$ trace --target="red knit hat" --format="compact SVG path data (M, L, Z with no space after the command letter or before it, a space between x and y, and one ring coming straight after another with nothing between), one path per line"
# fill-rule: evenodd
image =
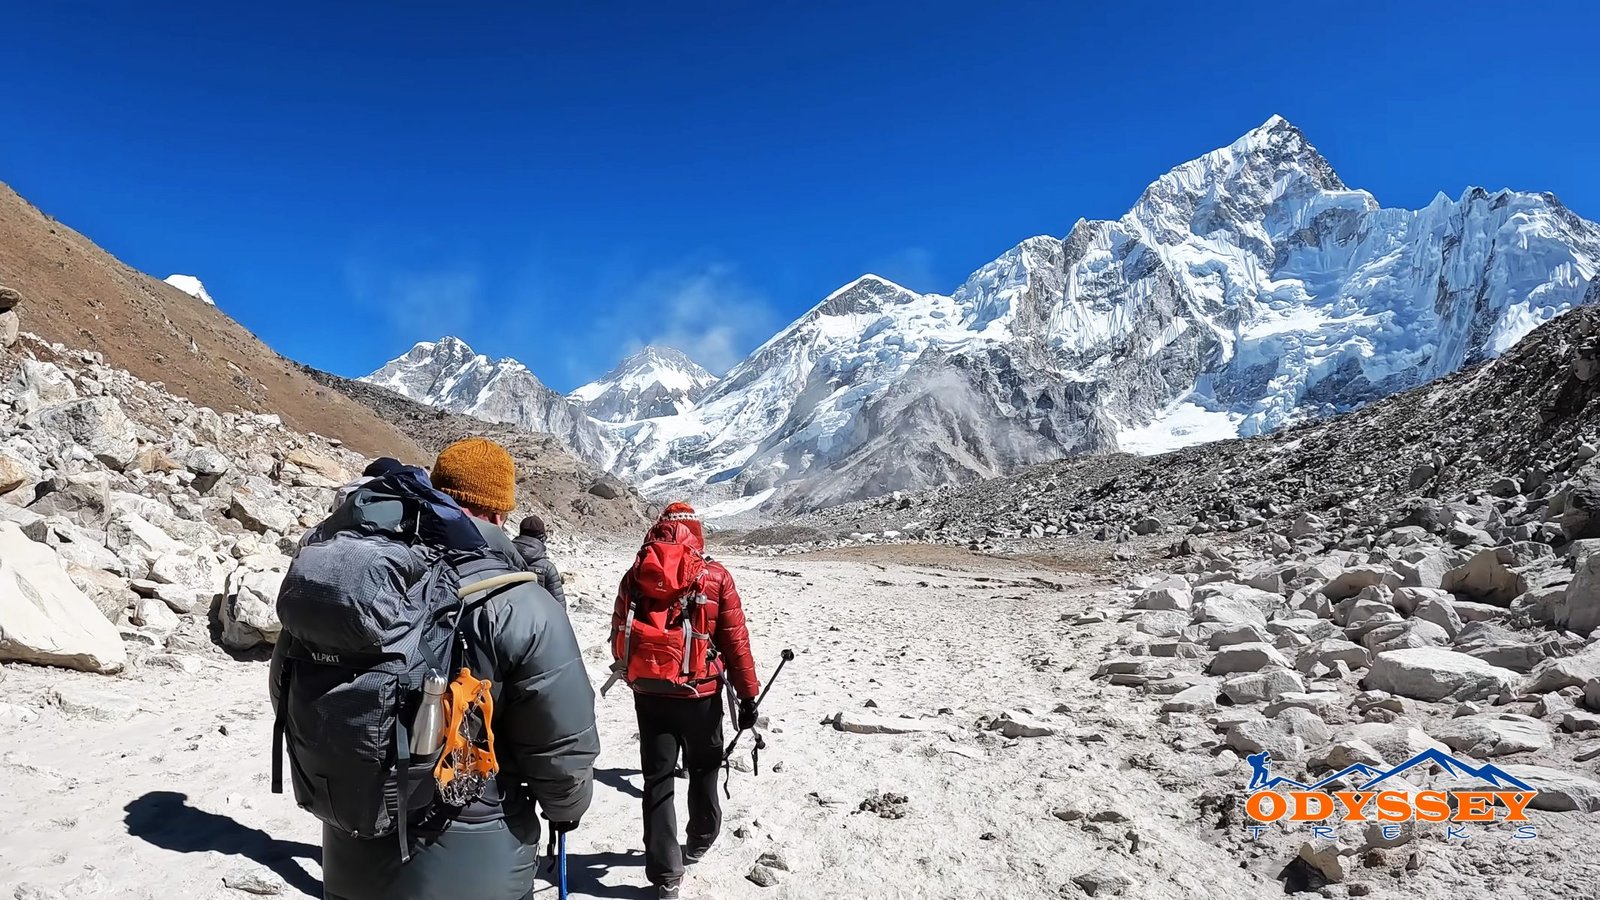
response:
M657 522L677 522L686 525L697 539L703 542L703 530L700 516L692 506L686 502L676 501L666 506Z

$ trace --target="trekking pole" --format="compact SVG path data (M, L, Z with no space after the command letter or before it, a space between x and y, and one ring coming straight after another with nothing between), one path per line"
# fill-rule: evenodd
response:
M780 662L767 684L756 700L755 709L758 711L786 664L794 659L794 652L790 649L784 649L781 654ZM729 757L735 748L746 729L740 729L724 751L724 758ZM759 742L760 738L758 733L757 737Z
M566 833L561 832L558 838L558 900L567 900L568 893Z

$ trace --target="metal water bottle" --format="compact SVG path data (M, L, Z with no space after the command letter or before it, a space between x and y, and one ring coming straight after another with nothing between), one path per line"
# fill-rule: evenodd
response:
M445 695L447 682L444 676L431 670L423 682L423 696L412 727L411 750L413 757L426 757L435 754L442 746L445 726Z

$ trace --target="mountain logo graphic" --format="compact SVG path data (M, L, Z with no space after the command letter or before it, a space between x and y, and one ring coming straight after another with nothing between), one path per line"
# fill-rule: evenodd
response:
M1441 750L1430 748L1388 769L1357 762L1310 784L1271 774L1271 752L1264 750L1246 757L1252 769L1246 808L1247 815L1258 822L1426 822L1526 822L1528 804L1538 795L1535 787L1492 764L1476 764L1457 758ZM1409 784L1393 784L1401 774L1432 765L1454 779L1481 781L1487 789L1414 790Z

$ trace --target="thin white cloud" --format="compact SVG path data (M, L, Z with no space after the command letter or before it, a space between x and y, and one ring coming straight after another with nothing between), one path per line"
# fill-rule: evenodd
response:
M648 344L666 345L681 350L715 373L723 374L782 325L780 315L766 297L742 281L731 264L715 263L689 268L658 270L647 274L614 306L604 329L621 337L627 352L633 352Z
M474 270L463 268L416 271L376 270L364 264L352 263L347 269L347 278L351 292L358 304L375 314L395 333L411 341L430 340L447 335L465 336L478 320L483 298L482 277Z
M879 258L867 266L866 270L915 291L926 293L944 293L952 290L954 286L937 284L934 260L932 252L922 247L909 247Z

